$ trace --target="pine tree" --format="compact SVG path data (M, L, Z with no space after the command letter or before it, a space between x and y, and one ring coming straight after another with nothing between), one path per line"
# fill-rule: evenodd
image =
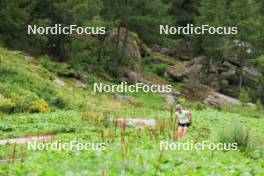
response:
M236 35L231 37L232 41L237 41L237 44L235 46L234 53L237 57L239 61L239 89L242 90L244 82L244 67L249 59L255 56L253 52L259 49L259 40L263 34L261 34L262 29L262 25L261 16L263 20L263 18L260 12L260 8L259 8L258 4L253 1L249 0L241 0L239 1L233 1L230 3L229 10L229 14L228 16L231 22L232 19L232 25L237 26L238 28L239 33Z
M221 65L223 57L223 53L227 48L224 47L224 39L222 35L216 34L205 34L203 35L197 36L196 40L198 40L204 52L203 53L205 56L203 62L203 69L205 73L205 83L208 85L213 82L214 77L210 78L212 72L215 74L217 79L218 85L220 88L222 85L221 76L218 69ZM196 25L199 26L206 24L216 27L219 26L224 26L226 23L224 15L223 16L225 9L225 3L222 1L220 1L202 0L201 3L199 10L199 14L200 14L196 19ZM214 68L214 70L211 69Z

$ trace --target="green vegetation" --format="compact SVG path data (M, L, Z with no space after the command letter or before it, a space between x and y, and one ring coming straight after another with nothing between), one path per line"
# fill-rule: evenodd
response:
M0 175L8 176L25 175L98 175L102 176L113 175L170 175L233 175L252 175L261 176L264 172L264 46L263 32L264 24L264 1L258 0L90 0L10 0L0 0ZM188 132L188 140L197 143L205 141L216 143L237 143L237 150L160 150L160 141L177 142L177 122L174 116L176 102L192 112L193 120ZM29 150L25 143L10 143L13 138L22 138L42 135L50 138L46 141L38 141L39 144L58 141L62 143L73 141L84 143L106 143L106 150L69 150ZM93 83L113 84L139 82L149 85L172 85L172 92L168 94L137 92L121 93L93 92ZM239 34L231 35L210 34L198 35L184 35L160 34L160 25L167 25L173 27L184 27L188 25L199 26L206 24L215 27L237 27ZM76 25L82 27L105 27L105 33L101 34L41 35L27 35L27 25L35 25L41 27L51 27L57 24L63 26ZM141 121L134 126L128 125L131 120L145 119L157 124L147 125Z
M100 175L104 174L115 175L122 173L129 175L142 175L159 174L174 175L175 172L183 174L200 174L213 175L220 172L224 175L249 173L253 175L260 175L264 172L263 167L263 131L264 118L260 115L257 119L251 116L253 112L258 113L256 109L245 115L218 111L207 107L199 103L191 102L185 99L179 99L182 105L192 110L194 118L192 127L190 128L189 139L198 142L206 140L213 142L239 142L239 151L212 151L208 150L200 151L160 151L160 141L165 140L176 141L175 137L176 131L170 117L170 110L166 108L166 104L162 95L147 93L133 93L125 94L137 98L139 104L121 103L114 101L112 95L103 93L93 93L90 87L82 89L76 87L72 78L64 78L66 86L62 87L58 85L48 77L40 76L44 70L54 79L58 76L58 72L51 72L40 62L36 61L32 64L27 64L28 57L1 48L1 56L6 60L1 64L6 64L7 70L13 70L14 74L20 72L21 80L16 80L16 84L21 84L21 89L32 93L30 100L37 96L37 99L47 99L52 112L28 114L27 111L19 111L24 113L9 115L1 114L0 134L2 139L14 137L34 136L50 134L55 135L51 141L67 142L71 141L88 142L105 142L107 146L105 151L39 151L27 150L25 145L4 144L0 146L0 159L19 158L23 160L0 164L0 174L5 175L28 175L32 173L39 175L54 175L77 174L84 175L88 173L94 175ZM158 126L153 129L148 129L141 130L129 127L120 127L106 120L107 115L116 118L120 117L139 118L153 118L158 120ZM58 91L63 91L62 98L67 97L67 107L61 106L64 100L48 101L50 94L42 93L38 94L43 82L49 85L51 95ZM0 99L4 99L5 105L0 108L8 107L8 101L12 102L11 93L19 94L18 90L11 86L3 91ZM29 85L20 83L29 76L42 82L34 82ZM14 76L7 77L1 85L10 85ZM19 63L20 67L15 66L14 60ZM16 108L19 102L15 101ZM240 108L241 111L246 108ZM30 103L22 103L26 105Z

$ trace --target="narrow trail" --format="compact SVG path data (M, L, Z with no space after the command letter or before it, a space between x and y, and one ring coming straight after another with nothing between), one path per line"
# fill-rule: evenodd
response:
M31 141L47 141L51 139L53 135L45 135L43 136L36 136L26 137L16 138L0 139L0 145L4 145L8 143L14 143L18 144L25 143Z

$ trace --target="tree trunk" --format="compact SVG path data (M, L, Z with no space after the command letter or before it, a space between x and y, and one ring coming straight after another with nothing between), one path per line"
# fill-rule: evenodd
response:
M57 45L55 49L56 54L60 62L64 61L64 52L65 46L64 48L65 41L64 43L64 38L62 37L57 43L56 41Z
M97 58L97 62L100 63L101 62L101 58L104 47L105 42L107 35L107 30L106 32L101 39L100 35L99 37L100 45Z
M125 34L124 43L121 56L121 64L123 60L123 59L127 49L128 39L128 35L129 31L128 28L128 24L125 24Z
M239 91L241 91L243 84L243 68L244 66L243 59L240 59L239 75Z

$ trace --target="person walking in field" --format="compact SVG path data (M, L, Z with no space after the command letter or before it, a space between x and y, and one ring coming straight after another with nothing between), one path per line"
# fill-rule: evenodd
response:
M176 116L178 124L178 140L179 142L181 138L185 138L187 137L188 127L191 125L192 121L192 116L191 112L190 112L181 108L183 107L179 104L177 104L176 107Z

